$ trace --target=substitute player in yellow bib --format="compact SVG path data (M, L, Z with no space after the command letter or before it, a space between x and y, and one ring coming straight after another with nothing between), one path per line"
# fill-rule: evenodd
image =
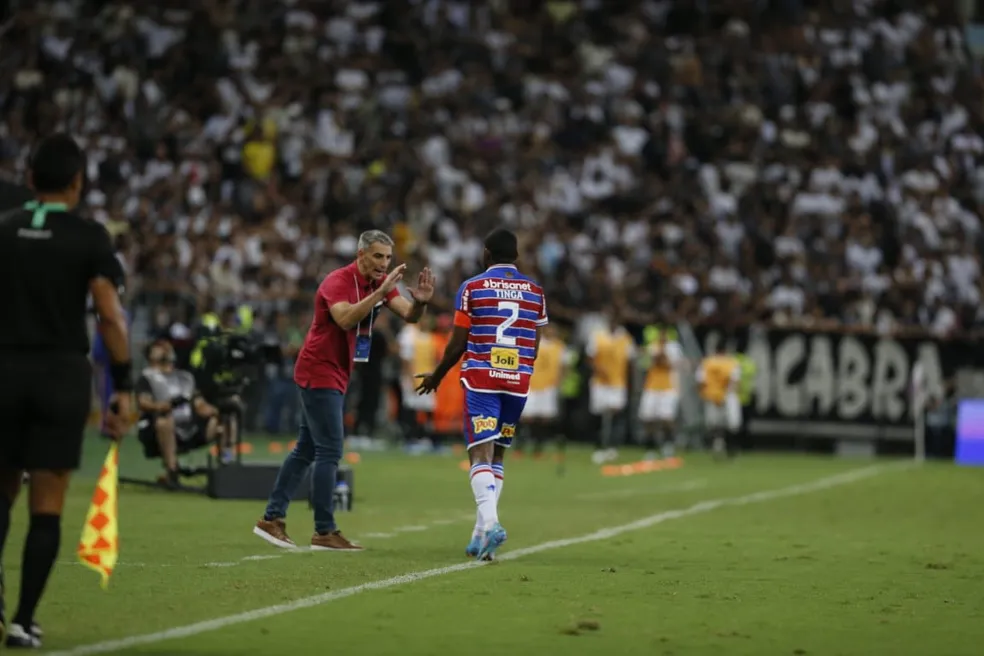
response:
M639 408L639 418L645 429L644 439L651 450L647 455L649 459L656 457L656 450L661 450L666 457L671 456L675 439L675 427L679 404L679 369L685 362L684 353L678 341L669 339L668 330L663 328L654 342L647 347L650 360Z
M417 441L422 440L427 434L428 423L435 408L435 395L422 396L416 393L416 382L413 376L422 371L433 371L437 364L440 353L432 328L432 320L423 316L419 324L408 324L403 327L398 335L399 354L401 361L401 373L400 377L403 409L406 416L406 423L410 440Z
M736 437L741 425L741 407L738 391L741 371L738 359L732 355L726 353L723 345L719 345L713 354L703 359L697 375L700 395L705 405L705 424L712 438L712 448L716 455L733 455L736 444Z
M544 328L530 383L530 391L522 418L527 427L534 444L534 455L540 455L543 443L556 428L560 413L560 385L562 377L566 345L559 337L554 325L548 325Z
M601 430L598 448L593 455L593 462L598 463L616 459L617 453L613 443L613 426L615 416L624 411L628 401L628 382L630 362L635 355L635 342L626 329L617 322L614 317L609 317L609 325L592 333L587 345L586 354L591 360L592 375L590 383L590 413L601 418Z

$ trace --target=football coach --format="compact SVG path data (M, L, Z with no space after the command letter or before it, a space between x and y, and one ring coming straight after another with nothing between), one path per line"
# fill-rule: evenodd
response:
M433 295L435 278L426 266L419 274L416 287L408 289L411 299L402 296L397 288L404 275L405 263L389 272L394 241L378 229L360 234L356 260L328 274L319 286L314 302L314 317L295 364L294 380L299 389L301 410L299 434L295 447L286 458L278 475L264 515L256 524L253 533L279 548L292 548L296 546L287 533L285 521L290 500L309 466L313 462L313 495L315 532L311 540L313 550L358 551L363 548L346 539L336 527L333 507L337 468L342 455L344 440L344 399L354 364L369 362L374 317L383 305L411 324L419 321Z

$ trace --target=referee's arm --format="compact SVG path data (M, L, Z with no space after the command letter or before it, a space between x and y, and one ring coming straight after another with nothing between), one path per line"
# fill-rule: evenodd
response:
M114 437L121 438L127 429L131 410L131 393L133 389L132 372L128 329L118 290L122 285L123 272L115 256L108 233L102 226L96 226L97 231L90 267L89 289L98 318L98 328L110 357L110 373L115 391L110 403L112 415L108 418L107 428Z
M129 336L126 322L121 303L115 283L104 277L90 279L89 288L98 317L98 327L113 364L126 364L130 362Z

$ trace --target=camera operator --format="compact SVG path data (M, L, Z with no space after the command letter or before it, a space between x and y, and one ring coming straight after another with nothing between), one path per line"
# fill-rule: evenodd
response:
M200 393L208 402L219 409L228 447L223 449L220 456L222 463L230 463L235 457L232 447L243 423L245 408L242 398L244 389L258 376L261 359L261 352L248 333L251 317L249 312L240 310L240 325L236 327L235 310L227 309L222 316L223 320L218 332L201 337L190 355L190 364Z
M160 340L151 344L147 353L149 365L142 373L135 387L140 415L139 438L147 458L161 458L166 472L159 481L167 487L177 487L179 472L176 456L218 441L224 433L219 421L219 411L197 392L194 376L189 372L175 368L175 353L170 343Z

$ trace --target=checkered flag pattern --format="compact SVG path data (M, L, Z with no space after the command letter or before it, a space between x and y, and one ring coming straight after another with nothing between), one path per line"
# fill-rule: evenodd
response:
M118 444L114 443L110 448L99 476L77 549L81 563L101 574L101 587L106 590L111 575L118 558L119 543L118 538Z

